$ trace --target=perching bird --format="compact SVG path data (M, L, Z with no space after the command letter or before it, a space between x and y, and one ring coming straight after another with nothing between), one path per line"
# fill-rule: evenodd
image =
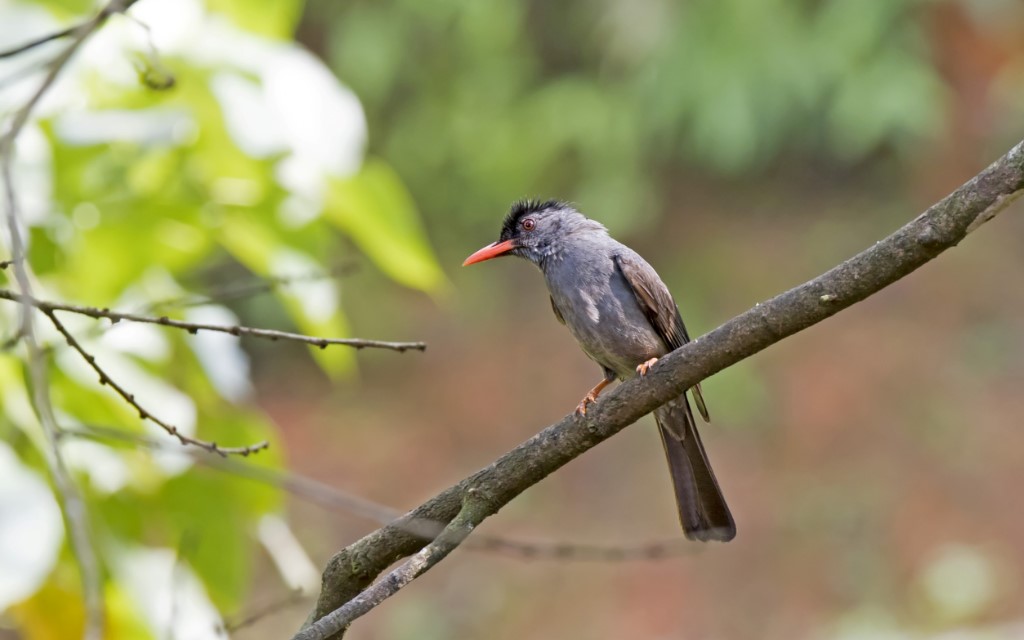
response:
M539 267L545 278L556 318L566 325L584 352L603 368L604 378L585 395L575 411L585 415L588 404L595 402L603 389L613 381L645 374L658 358L690 341L674 298L653 268L640 255L611 237L605 227L563 202L525 200L514 203L504 221L499 240L468 256L463 266L505 255L523 257ZM729 541L736 535L735 524L710 465L685 393L654 411L672 477L682 526L687 539ZM709 419L699 385L690 390L705 422Z

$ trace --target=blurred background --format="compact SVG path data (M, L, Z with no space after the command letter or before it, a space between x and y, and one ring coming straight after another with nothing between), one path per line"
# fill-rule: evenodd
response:
M246 324L328 335L428 342L427 352L326 350L66 317L70 329L157 415L224 446L270 438L271 450L240 463L267 473L295 473L400 510L413 507L568 413L600 374L552 316L541 277L522 261L504 260L462 270L462 258L495 238L510 201L529 196L569 199L646 257L667 281L694 336L834 265L889 233L996 159L1024 135L1024 5L1018 0L602 0L598 2L350 0L140 0L128 18L116 16L86 44L20 136L14 173L38 296L199 321ZM481 534L539 543L629 548L665 542L671 556L654 561L557 560L464 549L353 626L351 639L542 638L1024 638L1024 507L1015 488L1024 478L1024 221L1018 204L947 254L884 292L704 382L712 420L703 437L740 531L729 545L683 543L652 418L645 419L530 490L483 525ZM313 604L290 590L315 590L327 559L377 525L343 510L326 509L259 478L186 456L97 381L38 317L50 359L53 402L67 437L60 448L84 497L102 569L109 638L207 638L280 638L295 632ZM84 618L81 588L44 461L47 445L28 399L23 346L13 342L0 357L0 638L77 638ZM0 1L0 51L77 22L96 9L91 0ZM36 87L59 42L0 60L0 112L8 119ZM16 334L17 306L0 304L0 340ZM113 434L162 439L158 449Z

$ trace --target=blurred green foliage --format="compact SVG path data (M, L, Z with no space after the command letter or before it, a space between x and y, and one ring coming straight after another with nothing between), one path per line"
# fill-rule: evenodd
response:
M332 64L366 102L370 116L371 147L392 161L411 187L431 223L461 219L464 224L492 223L508 200L528 194L557 195L585 204L588 212L617 228L640 222L659 211L659 198L681 167L730 175L764 169L788 152L839 163L856 162L878 151L899 151L939 131L945 103L943 86L935 71L915 13L921 0L825 0L819 3L784 0L695 0L691 2L605 0L595 4L511 0L418 3L411 0L359 0L343 3L310 1L306 24L314 42L322 41Z
M380 158L364 160L365 120L359 101L291 37L304 5L297 0L267 2L150 0L136 4L131 14L150 27L116 16L83 48L18 140L15 180L29 239L28 259L40 297L131 311L147 310L167 299L192 298L218 283L218 273L248 271L250 279L324 274L357 249L396 283L437 295L447 287L413 201L398 174ZM162 585L160 573L195 575L216 611L236 612L249 589L258 529L284 508L280 489L201 469L180 454L140 446L66 438L61 451L82 488L107 588L108 638L165 637L167 623L153 609L155 598L175 598L178 578ZM272 423L246 403L249 368L238 341L122 323L116 326L64 314L62 319L107 372L153 413L187 433L231 447L269 439L272 447L246 462L277 469L284 459ZM173 450L178 444L109 391L39 315L36 326L50 353L50 391L62 428L116 427L129 434L161 437ZM75 559L61 547L40 548L38 563L26 575L21 598L0 589L0 604L28 637L77 637L83 620ZM45 475L46 441L29 401L23 344L0 354L0 434L21 460L20 473ZM284 328L322 336L351 335L337 281L323 280L273 290ZM4 29L0 50L82 19L95 3L58 0L0 5L0 24L19 26L14 34ZM0 98L6 115L21 105L42 77L19 73L16 61L3 60L0 77L16 74ZM159 315L228 325L237 321L230 310L213 304L198 308L159 304ZM355 364L352 349L310 350L326 373L345 377ZM3 340L16 333L18 307L9 303L0 308ZM68 615L46 615L56 601L69 600ZM32 54L55 55L62 44L53 43ZM10 271L0 271L0 286L13 287ZM19 531L18 535L45 537L39 530ZM278 349L307 350L303 345L279 345Z

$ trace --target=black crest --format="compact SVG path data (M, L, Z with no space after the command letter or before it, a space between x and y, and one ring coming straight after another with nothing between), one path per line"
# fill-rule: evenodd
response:
M520 221L524 216L549 209L560 208L567 205L563 202L556 200L549 200L543 201L535 199L522 199L513 203L503 222L501 234L501 239L506 239L513 236Z

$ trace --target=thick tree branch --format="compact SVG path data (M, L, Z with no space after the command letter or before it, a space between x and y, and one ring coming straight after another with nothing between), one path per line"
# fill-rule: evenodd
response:
M293 640L325 640L346 629L355 619L364 615L430 569L450 554L473 530L484 519L495 511L486 501L478 500L478 492L470 488L466 493L462 508L438 536L404 563L390 572L386 576L340 607L319 619L316 623L307 627L294 636Z
M1024 187L1024 141L984 171L888 237L818 277L756 306L661 359L643 379L630 379L603 396L584 417L566 416L476 473L430 499L401 518L355 542L335 555L324 569L322 591L312 618L316 621L348 604L391 564L424 548L430 541L407 533L407 521L451 522L459 513L470 490L487 495L493 512L554 471L704 379L864 299L899 280L958 243L1020 196Z

